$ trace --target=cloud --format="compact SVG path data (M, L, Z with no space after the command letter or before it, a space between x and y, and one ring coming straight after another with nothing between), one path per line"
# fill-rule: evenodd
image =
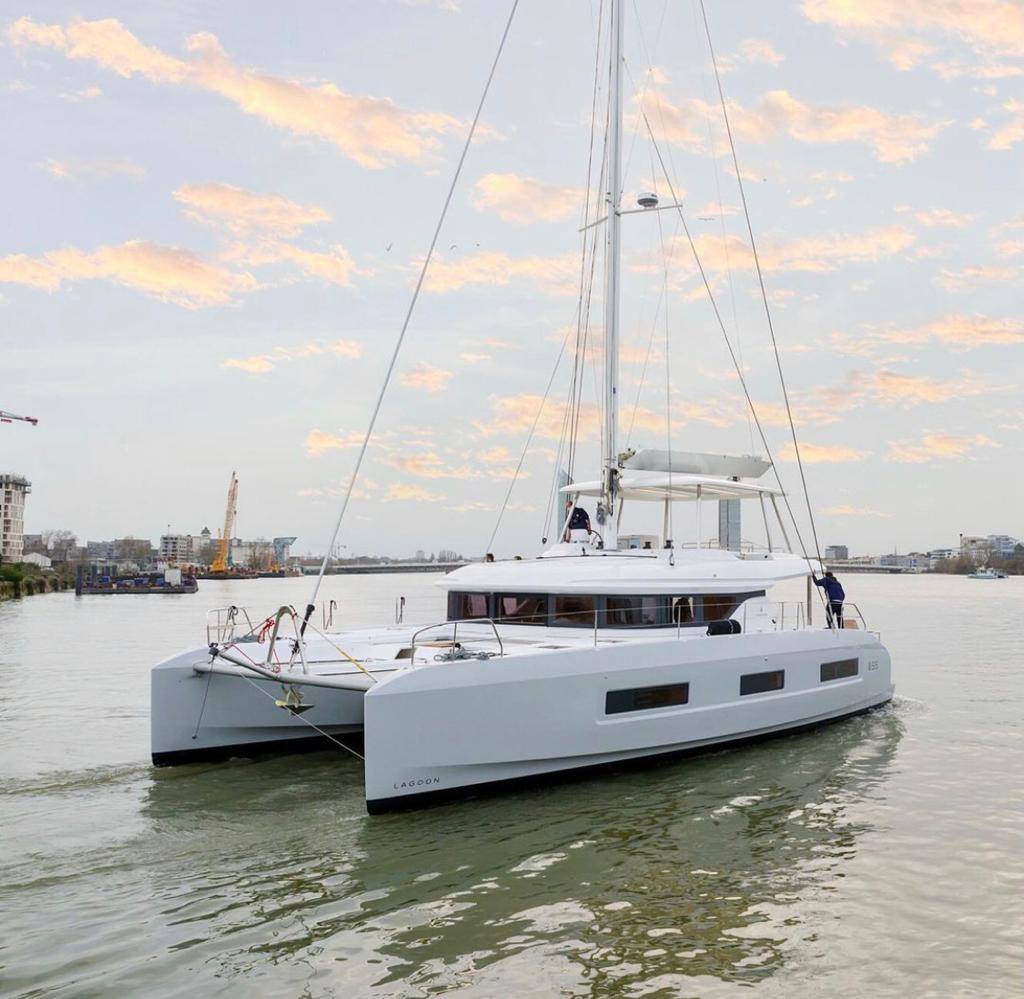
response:
M769 41L761 39L751 38L741 42L740 51L745 60L750 63L761 63L776 66L784 61L785 57L778 52Z
M491 355L486 353L466 352L461 352L458 356L460 360L467 364L477 364L486 362L491 360Z
M451 261L436 255L427 274L424 285L427 291L443 294L458 290L468 285L504 286L515 280L531 281L542 291L555 295L575 294L578 281L579 261L577 255L569 254L559 257L531 257L514 258L498 251L485 251Z
M924 325L906 329L894 329L873 335L870 339L891 343L923 343L933 340L953 346L968 349L988 345L1024 343L1024 321L1013 319L994 319L981 315L967 315L952 313Z
M902 225L891 225L857 233L836 233L832 235L802 237L787 241L764 239L759 246L759 257L762 271L828 273L848 264L874 263L908 249L915 242L916 236ZM754 269L753 254L746 242L735 236L728 236L725 240L710 234L702 234L693 240L706 270L721 274L741 268ZM687 243L680 241L676 251L682 268L689 271L692 267Z
M467 124L445 113L408 111L386 98L348 94L329 82L313 84L275 76L235 64L214 35L204 32L193 35L186 41L190 59L183 61L144 44L115 19L76 22L66 25L40 24L24 16L8 27L8 38L17 48L46 47L63 53L68 59L89 61L125 77L142 76L155 83L190 85L221 96L245 112L289 133L325 140L364 168L378 169L399 161L423 162L437 154L440 136L465 133ZM482 137L496 134L485 127L477 131Z
M419 477L434 479L474 479L482 477L480 472L466 465L455 467L449 466L442 457L435 452L430 451L419 454L394 454L387 457L384 462L400 470Z
M837 445L823 445L803 441L800 445L800 456L805 464L830 463L845 463L861 461L866 457L866 452L859 451L847 446ZM786 444L779 453L779 459L788 462L795 462L796 458L794 449L792 444Z
M281 263L291 263L306 274L343 287L351 287L353 276L373 274L368 270L358 267L346 248L339 244L324 251L306 250L291 244L270 240L260 240L252 244L239 243L234 245L224 252L223 259L250 267L266 266Z
M932 432L923 434L919 441L890 441L885 461L918 464L940 459L955 460L973 457L972 453L981 448L994 448L999 446L994 440L982 434L958 436L940 432Z
M861 143L870 146L879 162L898 164L911 161L929 149L928 141L936 136L946 123L928 123L913 115L890 114L868 106L829 107L809 105L800 101L783 89L766 93L754 111L745 112L739 107L732 113L733 125L738 134L752 141L769 141L782 131L796 140L810 144Z
M944 38L967 46L984 61L999 56L1024 57L1024 8L1015 0L803 0L802 11L810 20L861 35L895 56L898 66L900 49L908 45L927 45L920 36Z
M578 213L583 197L582 188L555 185L513 173L495 173L491 172L479 179L473 187L472 206L479 212L495 212L502 220L525 226L538 221L560 221Z
M883 518L888 518L892 515L874 509L869 507L859 507L844 504L825 508L824 512L831 515L844 517L855 516Z
M330 220L329 214L322 208L298 204L278 194L256 194L231 185L218 183L181 186L172 196L184 207L186 216L200 223L223 228L238 235L248 234L253 232L268 233L278 237L290 237L298 234L302 228Z
M970 290L985 282L1005 282L1014 280L1018 275L1018 270L1013 267L986 265L971 265L958 271L942 270L935 278L935 283L947 291L954 292Z
M436 367L426 362L421 362L413 370L403 373L400 377L401 383L407 387L418 389L432 393L438 393L444 390L454 374L454 372Z
M204 260L188 250L166 246L143 240L132 240L117 246L102 246L90 252L71 247L47 252L37 259L18 254L0 258L0 282L15 283L55 292L62 284L85 280L103 280L140 291L159 300L191 309L232 303L238 293L254 290L258 286L251 274L229 270Z
M972 376L955 381L939 381L923 376L902 374L884 369L872 376L871 387L880 402L908 408L921 403L936 403L966 396L983 394L990 390L991 386Z
M1009 120L1002 125L991 135L987 144L988 149L998 151L1008 150L1024 140L1024 102L1011 99L1001 106L1010 115Z
M404 501L425 502L441 502L447 498L443 495L433 493L419 485L399 483L389 486L383 498L385 502L400 502Z
M359 343L349 340L338 340L331 342L311 342L292 348L277 346L269 353L240 358L227 359L221 363L221 367L238 369L251 373L261 374L269 372L279 363L329 354L339 358L356 359L361 356L362 348Z
M351 431L341 435L337 435L322 431L317 427L309 432L304 443L305 449L310 456L319 456L331 450L336 450L360 447L366 435L358 431Z
M946 208L935 208L917 212L913 216L919 223L928 227L934 227L941 226L945 227L962 228L966 227L976 216L968 214L958 214Z
M59 180L126 178L137 181L146 175L143 167L127 159L84 161L47 159L39 164L40 168Z

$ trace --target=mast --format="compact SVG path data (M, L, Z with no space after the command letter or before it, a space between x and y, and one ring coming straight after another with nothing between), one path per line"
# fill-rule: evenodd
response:
M620 266L621 186L621 141L623 108L622 47L624 0L610 0L610 61L608 170L606 245L605 320L605 392L603 476L604 480L604 504L607 516L603 529L605 548L617 549L618 399L619 355Z

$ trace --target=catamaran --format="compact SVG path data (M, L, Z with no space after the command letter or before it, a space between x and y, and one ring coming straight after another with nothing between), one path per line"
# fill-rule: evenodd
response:
M337 743L363 759L366 803L370 813L425 804L440 798L698 752L836 722L881 707L893 697L889 653L854 605L848 603L845 626L814 622L813 556L807 551L738 365L736 369L766 450L765 458L619 446L620 227L624 216L668 210L684 215L677 198L663 208L655 194L641 194L636 209L624 206L622 184L623 0L608 0L608 107L604 162L598 178L605 215L584 225L584 234L601 232L605 260L602 455L594 478L560 486L559 525L552 542L534 558L477 562L452 572L438 582L447 595L447 620L355 630L318 627L313 614L327 559L303 614L288 606L257 622L237 607L211 613L205 645L172 657L151 670L151 743L156 766ZM449 202L445 203L354 470L329 549L333 548ZM624 510L663 512L661 534L626 534ZM742 503L760 512L766 543L757 547L740 536ZM454 190L515 12L514 4L451 186ZM682 544L672 537L676 504L691 505L695 541ZM771 599L773 586L806 577L807 599L792 603ZM702 520L709 506L718 513L719 537L705 541ZM597 525L575 514L592 508ZM790 528L795 532L801 552L792 551Z

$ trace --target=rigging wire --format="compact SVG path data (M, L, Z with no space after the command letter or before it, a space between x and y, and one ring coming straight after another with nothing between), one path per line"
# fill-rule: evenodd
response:
M467 156L519 4L519 0L513 1L493 60L439 217L416 283L404 320L394 346L386 373L351 475L340 511L325 555L318 572L302 626L302 635L315 607L315 602L325 574L330 554L335 545L388 387L390 382L430 263Z
M817 559L821 564L821 553L811 501L790 402L788 390L782 367L781 358L751 220L730 121L704 1L699 0L700 7L727 134L757 275L787 415L788 422L802 486Z
M780 475L762 424L746 382L745 376L727 331L709 280L681 207L676 207L681 223L728 351L769 462L782 491L782 498L793 525L804 558L811 567L812 562L786 492L782 487ZM674 201L678 205L675 189L646 114L644 120Z

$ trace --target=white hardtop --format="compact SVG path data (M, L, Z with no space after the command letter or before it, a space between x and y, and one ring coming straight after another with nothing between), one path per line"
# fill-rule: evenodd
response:
M537 558L475 563L456 570L437 581L437 585L446 591L526 593L631 594L697 594L732 593L762 590L784 580L808 575L807 562L794 554L778 552L742 553L718 549L702 549L606 551L592 548L585 544L564 543L553 546Z
M621 499L655 501L682 501L752 499L762 496L782 496L784 491L773 486L710 475L622 469L616 486ZM602 497L605 486L601 480L573 483L561 488L561 494L576 496Z

